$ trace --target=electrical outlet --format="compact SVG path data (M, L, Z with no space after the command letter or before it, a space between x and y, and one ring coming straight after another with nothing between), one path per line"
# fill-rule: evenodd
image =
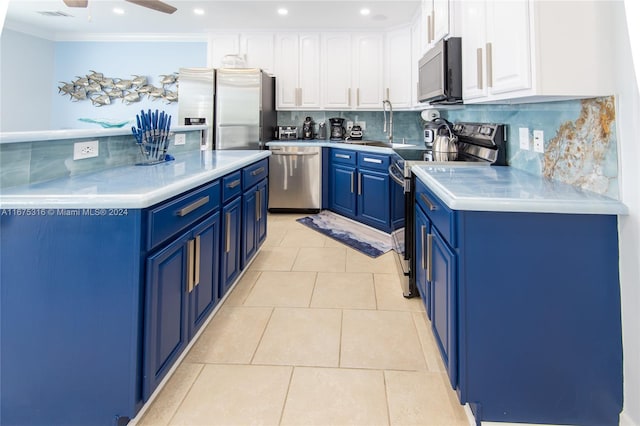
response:
M175 136L174 144L177 145L185 145L186 143L186 134L182 133L176 133Z
M534 151L540 153L544 153L544 134L542 130L534 130L533 133L533 145Z
M354 121L347 121L346 128L347 133L351 131L352 128L354 123L352 122Z
M360 126L362 131L365 131L366 129L366 122L362 121L357 121L356 124Z
M528 150L530 149L529 142L529 129L527 128L519 128L519 141L520 149L524 150Z
M91 141L80 142L74 143L73 159L77 160L89 158L98 157L99 153L99 140Z

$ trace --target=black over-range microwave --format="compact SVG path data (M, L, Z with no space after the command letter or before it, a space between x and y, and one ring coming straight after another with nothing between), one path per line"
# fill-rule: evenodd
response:
M419 62L418 85L418 100L421 102L428 102L432 104L453 104L462 102L462 79L461 38L457 37L452 37L445 40L441 40L425 54Z

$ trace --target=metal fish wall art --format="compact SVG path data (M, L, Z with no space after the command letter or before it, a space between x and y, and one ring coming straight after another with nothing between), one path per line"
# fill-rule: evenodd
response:
M166 75L159 75L161 87L149 84L147 76L133 75L128 79L107 77L102 73L89 69L90 73L84 76L78 76L70 82L60 82L58 93L64 96L69 95L69 99L74 102L89 100L94 106L99 107L111 104L118 99L128 105L142 100L145 96L152 100L160 99L168 103L178 102L178 72ZM172 86L176 86L175 90L171 90Z

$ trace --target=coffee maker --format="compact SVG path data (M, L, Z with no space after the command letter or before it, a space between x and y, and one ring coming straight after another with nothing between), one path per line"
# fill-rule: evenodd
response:
M308 139L313 139L313 122L311 118L312 117L306 117L302 127L303 139L310 140Z
M345 134L345 130L343 126L345 119L341 118L330 118L329 120L331 125L330 130L330 140L342 140Z

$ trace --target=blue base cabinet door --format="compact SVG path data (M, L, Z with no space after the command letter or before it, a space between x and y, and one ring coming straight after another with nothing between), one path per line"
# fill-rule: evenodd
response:
M266 224L267 202L267 192L268 180L263 180L253 188L243 194L243 213L242 242L243 242L241 267L244 268L256 254L258 249L266 238L267 232Z
M263 180L258 186L259 208L260 216L258 220L257 231L257 244L258 248L262 245L265 240L267 236L267 218L268 196L268 180Z
M414 230L415 234L414 241L416 242L415 253L415 276L417 288L424 305L428 318L431 319L431 308L430 303L431 297L429 283L427 275L427 262L426 258L427 252L426 248L427 238L431 231L431 227L430 222L427 218L422 209L416 206L415 209L415 223Z
M390 215L391 211L390 200L390 185L388 173L384 174L359 168L358 177L358 197L357 210L359 219L365 223L388 231L390 227Z
M188 342L187 311L188 307L187 298L188 293L187 289L188 259L188 244L191 234L187 233L178 238L172 243L147 259L147 271L145 319L145 346L143 392L143 399L147 400L186 346Z
M219 300L220 299L219 290L220 236L220 213L216 213L193 229L193 255L195 259L193 263L192 290L189 295L190 308L189 333L190 340L202 325Z
M342 165L331 165L331 189L330 208L336 212L352 218L356 216L356 207L357 195L355 191L356 168Z
M222 214L222 238L221 245L220 290L220 298L224 296L240 272L241 258L241 231L242 219L241 214L242 208L242 197L238 197L223 207Z
M431 298L431 314L432 328L450 379L451 386L455 389L457 385L457 308L457 297L456 286L457 282L456 271L456 254L446 243L437 231L433 230L427 237L427 268L431 268L427 272L427 277L430 281Z

